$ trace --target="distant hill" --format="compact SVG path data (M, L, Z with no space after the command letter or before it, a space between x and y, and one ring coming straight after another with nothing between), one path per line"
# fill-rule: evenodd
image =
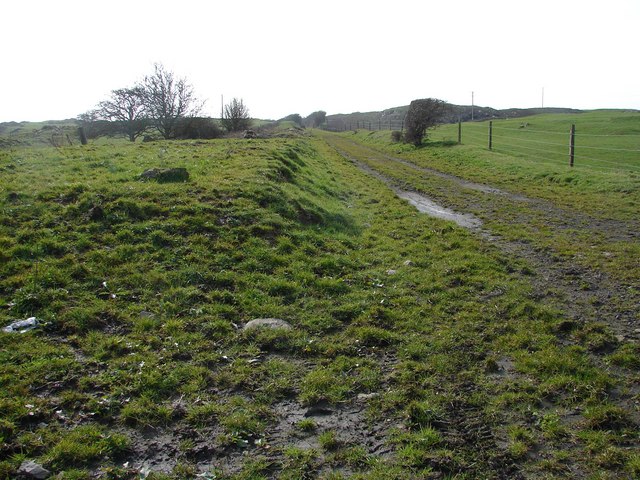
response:
M386 109L382 111L364 112L358 112L347 114L328 115L326 121L326 128L332 130L342 130L362 128L369 129L385 129L400 130L409 107L408 105ZM501 119L516 118L545 113L583 113L583 110L564 108L533 108L523 109L515 108L499 110L489 107L473 106L473 120ZM472 121L472 108L469 104L464 106L456 105L450 105L452 111L446 117L444 123L454 123L460 121Z
M60 146L78 143L78 122L74 119L68 119L64 120L53 120L41 122L4 122L0 123L0 148L22 146L47 145Z

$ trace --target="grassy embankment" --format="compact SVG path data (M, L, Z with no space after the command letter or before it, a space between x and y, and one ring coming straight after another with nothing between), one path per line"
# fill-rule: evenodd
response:
M170 457L170 473L151 473L148 478L188 478L229 458L234 462L214 478L346 478L425 478L438 474L467 478L516 475L627 478L640 474L640 456L630 448L639 443L632 408L612 404L610 395L629 396L629 391L605 368L592 364L585 346L563 346L563 314L537 303L526 280L526 266L454 225L422 215L341 158L319 140L293 140L186 142L0 150L0 277L0 324L33 315L46 322L45 327L20 335L0 334L0 478L11 478L24 458L33 458L64 478L86 478L101 470L108 478L135 478L142 459L141 434L174 440L153 448ZM380 433L381 455L356 443L345 428L324 429L312 416L284 431L279 418L287 415L286 405L329 405L327 412L339 413L355 402L367 404L361 421ZM148 167L185 166L192 176L188 183L140 182L136 176ZM244 332L236 327L256 317L283 317L294 329ZM637 356L621 347L609 354L609 362L637 376ZM438 162L460 168L467 158L451 163L444 148ZM473 171L480 174L489 156L481 156ZM500 183L516 182L508 175Z

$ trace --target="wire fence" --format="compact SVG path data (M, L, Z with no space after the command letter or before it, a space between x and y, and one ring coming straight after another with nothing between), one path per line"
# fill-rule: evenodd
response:
M358 130L364 130L375 131L386 130L393 131L395 130L400 131L404 131L404 117L396 117L383 118L372 120L358 120L332 119L320 127L325 130L336 132Z
M493 121L467 122L439 127L432 135L432 138L457 141L462 144L476 146L502 154L550 165L565 165L603 170L620 170L632 172L640 172L640 133L619 134L615 133L610 134L583 132L574 125L567 124L564 130L539 129L522 120L519 125L512 120L506 126L496 125ZM405 122L403 117L396 116L374 120L332 119L330 123L325 124L323 128L330 131L339 131L362 130L376 131L383 130L404 132Z
M482 147L500 153L531 160L544 164L576 166L602 170L621 170L640 173L640 134L604 134L582 133L573 125L568 125L565 131L539 130L531 127L524 121L518 128L497 126L491 122L465 123L461 129L461 143Z

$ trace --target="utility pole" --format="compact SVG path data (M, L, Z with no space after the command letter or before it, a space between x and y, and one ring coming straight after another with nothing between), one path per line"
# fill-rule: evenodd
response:
M471 100L472 98L471 107L471 119L473 122L474 118L474 93L472 90L471 95Z

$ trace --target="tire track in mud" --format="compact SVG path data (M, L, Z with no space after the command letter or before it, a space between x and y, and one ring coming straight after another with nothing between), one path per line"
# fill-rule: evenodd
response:
M514 202L538 214L542 213L551 229L573 228L577 230L586 229L605 235L608 239L631 241L640 240L640 233L633 226L621 222L595 219L585 214L565 211L542 199L536 199L504 191L490 186L468 181L459 177L416 165L406 160L390 156L350 140L341 139L340 145L330 136L324 138L339 154L365 172L383 182L400 197L408 201L420 211L436 217L454 221L459 225L474 232L508 254L527 261L535 273L526 279L532 284L539 299L544 299L562 310L568 318L577 325L589 322L600 322L608 324L618 341L640 341L640 327L637 323L637 313L640 309L640 297L631 285L625 285L600 270L581 265L557 255L549 248L529 241L513 241L496 234L487 228L478 217L470 213L452 210L435 199L420 192L408 189L398 181L377 171L367 161L388 161L398 163L418 172L425 177L434 177L448 181L447 192L450 197L463 198L463 205L466 191L481 192L485 194L479 206L477 195L470 199L483 213L484 218L500 221L495 206L496 202ZM366 157L353 150L350 146L366 151ZM519 220L526 223L526 218ZM550 285L555 291L550 292Z

